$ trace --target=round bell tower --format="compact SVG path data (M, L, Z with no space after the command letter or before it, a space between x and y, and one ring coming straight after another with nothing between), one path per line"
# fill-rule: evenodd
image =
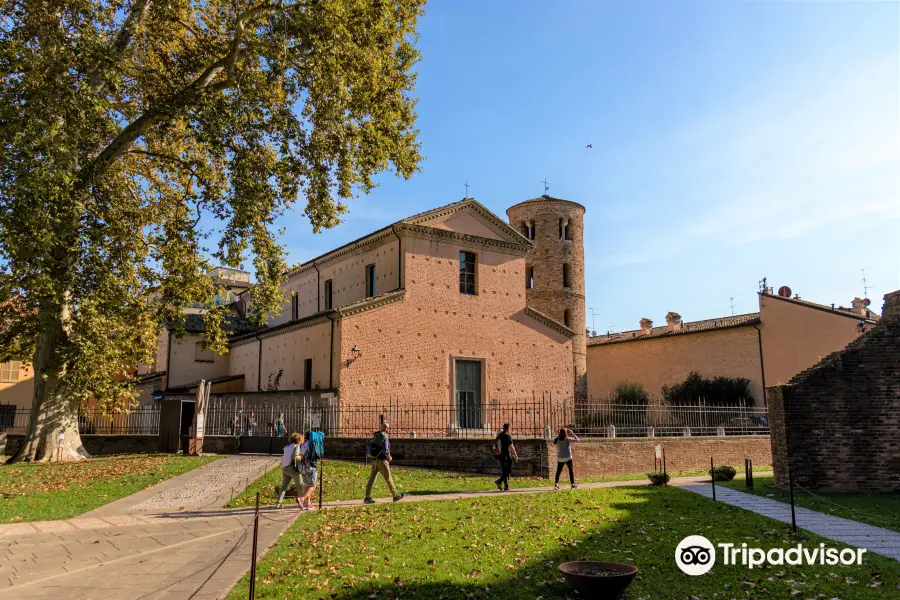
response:
M574 202L544 195L515 205L506 210L510 225L535 244L526 257L526 304L574 331L573 350L574 394L576 401L585 401L587 397L586 354L586 324L583 228L584 206Z

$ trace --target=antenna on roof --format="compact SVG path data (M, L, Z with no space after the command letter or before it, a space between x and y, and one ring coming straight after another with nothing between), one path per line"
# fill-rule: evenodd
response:
M545 194L550 190L550 186L549 185L546 176L544 180L543 179L544 189L544 194Z
M731 313L733 317L735 313L734 308L734 304L733 302L734 298L732 297L730 297Z
M589 308L589 310L591 313L592 321L592 325L591 329L594 330L595 330L595 309L591 308Z
M861 268L862 275L862 279L864 287L864 298L867 298L868 294L868 289L870 289L870 286L867 286L867 282L865 274L865 268L863 268L862 270Z
M759 292L763 294L767 292L767 278L765 277L759 281Z

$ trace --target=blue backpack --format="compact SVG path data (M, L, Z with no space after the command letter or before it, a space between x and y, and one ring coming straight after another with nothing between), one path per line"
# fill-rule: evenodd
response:
M324 457L324 432L311 432L308 446L306 454L307 463L314 468L316 468L319 459Z

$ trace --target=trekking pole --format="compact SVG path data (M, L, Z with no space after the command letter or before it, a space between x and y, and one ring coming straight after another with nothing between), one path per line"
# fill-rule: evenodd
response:
M259 520L259 494L257 491L256 496L256 504L254 520L254 525L250 577L249 596L249 600L255 600L257 551L258 526Z

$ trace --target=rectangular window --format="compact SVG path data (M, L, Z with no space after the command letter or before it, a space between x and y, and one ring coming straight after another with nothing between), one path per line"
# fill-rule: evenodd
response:
M526 267L526 289L533 289L534 285L534 267Z
M11 362L0 363L0 382L15 382L19 380L21 361L9 361Z
M195 362L211 363L214 362L214 354L212 350L205 347L205 343L201 341L195 343Z
M571 287L570 280L570 266L567 262L563 266L563 287Z
M299 300L297 292L292 292L291 301L291 319L295 320L299 318Z
M324 288L324 294L325 310L332 310L333 306L332 281L330 279L325 281Z
M570 327L570 320L571 322L570 315L570 311L565 309L564 314L564 324L566 327Z
M374 297L376 294L376 268L374 264L366 265L365 272L365 281L366 297Z
M303 389L307 390L312 389L312 359L304 359L304 384Z
M460 251L459 256L459 269L460 293L472 295L476 295L476 253Z

